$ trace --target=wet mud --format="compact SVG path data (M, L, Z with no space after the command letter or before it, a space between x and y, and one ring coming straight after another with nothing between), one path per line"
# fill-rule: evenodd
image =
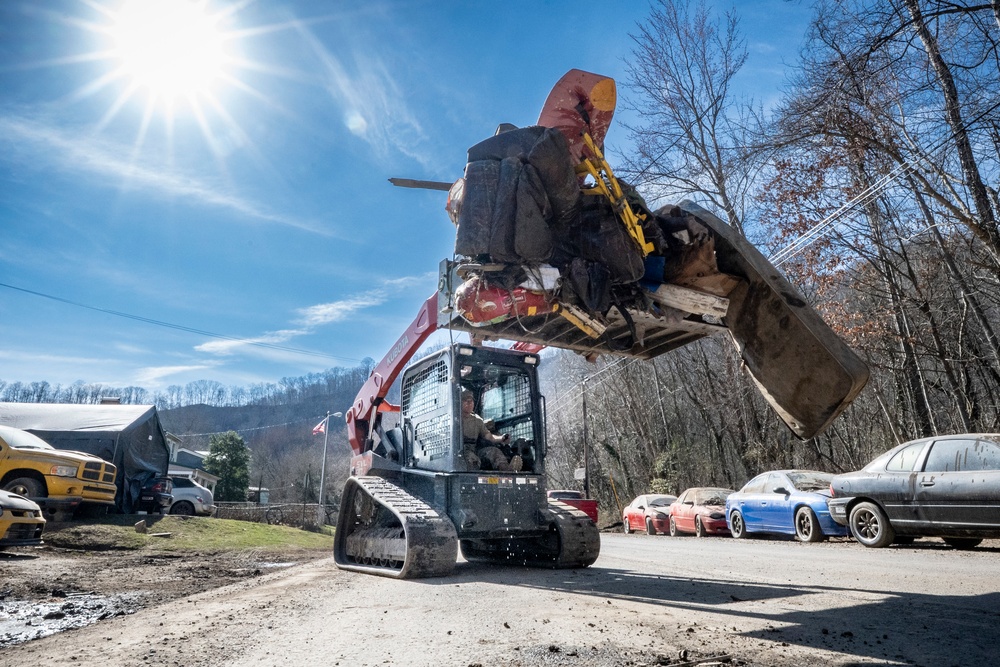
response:
M55 590L49 600L45 601L0 599L0 648L44 637L61 632L86 626L108 618L132 614L141 607L141 594L133 593L106 596L92 593L71 593Z

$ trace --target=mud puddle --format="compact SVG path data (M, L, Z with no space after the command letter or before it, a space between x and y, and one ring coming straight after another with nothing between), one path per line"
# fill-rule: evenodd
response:
M0 648L40 638L71 629L80 628L113 617L132 614L140 608L140 593L135 593L107 596L88 593L65 593L53 590L53 598L44 602L0 599Z

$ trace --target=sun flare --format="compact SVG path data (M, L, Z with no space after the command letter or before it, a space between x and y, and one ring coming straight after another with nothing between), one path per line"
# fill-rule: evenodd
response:
M117 13L111 31L116 56L120 59L123 74L131 79L133 85L147 90L152 96L171 102L176 98L209 93L213 85L223 74L229 58L226 53L224 35L217 27L218 17L206 14L204 3L187 0L128 0Z

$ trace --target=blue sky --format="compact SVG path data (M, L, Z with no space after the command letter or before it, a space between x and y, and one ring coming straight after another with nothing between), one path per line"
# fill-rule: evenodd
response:
M229 385L268 382L381 357L435 288L437 265L453 251L454 229L443 210L444 193L392 188L389 176L450 181L462 175L466 148L492 134L499 122L532 125L551 87L567 69L578 68L613 76L621 82L635 27L650 11L647 2L614 2L603 13L580 3L531 1L204 2L204 16L157 17L152 33L124 0L3 0L0 11L0 284L0 380L67 384L79 381L160 389L205 378ZM751 55L741 82L746 93L768 103L776 99L784 77L783 62L794 61L809 9L777 0L739 3ZM629 148L624 131L617 123L608 134L609 161ZM159 37L177 19L184 48ZM211 338L197 330L242 340ZM134 318L178 325L173 329Z

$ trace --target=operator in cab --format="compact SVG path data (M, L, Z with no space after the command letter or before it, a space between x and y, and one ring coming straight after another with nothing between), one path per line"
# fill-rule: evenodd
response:
M485 461L495 471L516 472L521 471L523 464L521 457L516 455L510 459L495 445L508 443L510 434L498 435L491 432L482 417L475 413L475 397L470 389L462 389L462 400L463 457L470 469L479 470Z

